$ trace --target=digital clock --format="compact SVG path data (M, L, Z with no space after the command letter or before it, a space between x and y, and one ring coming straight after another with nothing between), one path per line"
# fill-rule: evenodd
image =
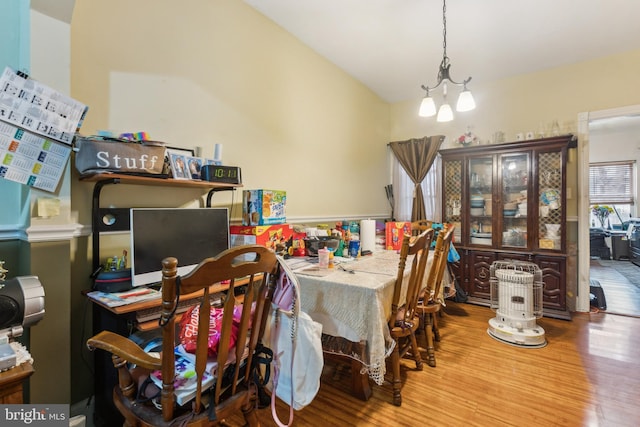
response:
M241 184L241 171L240 167L233 166L211 165L204 165L201 169L201 179L211 182L215 182L233 184Z

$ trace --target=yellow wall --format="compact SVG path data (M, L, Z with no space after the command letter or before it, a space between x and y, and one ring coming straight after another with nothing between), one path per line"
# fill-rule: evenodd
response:
M163 140L172 146L191 148L202 147L203 156L212 157L215 143L223 144L223 163L241 166L245 188L267 188L287 190L287 214L289 218L364 216L389 215L383 186L388 183L386 144L389 140L389 106L364 86L330 63L244 3L236 0L192 0L187 3L170 0L117 0L106 2L78 0L72 22L72 95L91 107L81 133L92 134L101 128L116 131L147 131L153 139ZM90 186L85 184L74 189L73 206L81 213L80 222L87 224ZM219 194L213 200L223 205L229 202L229 194ZM109 203L117 206L123 202L114 197ZM136 203L147 203L138 197ZM239 219L239 210L232 213Z

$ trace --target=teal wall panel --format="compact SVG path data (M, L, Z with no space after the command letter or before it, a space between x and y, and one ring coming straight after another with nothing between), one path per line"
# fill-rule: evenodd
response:
M30 68L30 0L0 0L0 72L8 66L28 73ZM25 226L21 213L28 208L29 198L29 188L17 183L0 179L0 199L5 207L0 211L0 226Z

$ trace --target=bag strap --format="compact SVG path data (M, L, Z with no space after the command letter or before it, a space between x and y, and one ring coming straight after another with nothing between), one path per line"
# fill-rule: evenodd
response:
M290 372L291 386L291 400L289 403L289 419L287 425L282 422L276 412L276 392L278 383L279 371L279 359L280 353L277 347L277 340L275 340L276 344L273 350L274 369L273 370L273 387L271 397L271 410L273 419L279 427L289 427L293 424L294 412L294 384L293 375L294 357L296 352L298 315L300 310L299 297L299 285L298 280L294 273L281 256L277 256L280 271L278 272L284 275L292 288L293 292L293 304L291 312L274 306L275 326L273 333L276 338L280 333L280 315L286 315L291 317L291 332L292 348Z

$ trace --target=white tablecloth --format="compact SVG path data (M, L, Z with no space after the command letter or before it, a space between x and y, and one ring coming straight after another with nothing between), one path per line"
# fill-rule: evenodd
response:
M288 262L296 272L301 287L301 309L323 325L323 334L335 337L340 337L355 343L364 343L366 347L363 355L348 355L357 358L362 362L363 368L378 385L384 383L385 359L395 345L390 335L387 320L390 313L394 285L400 255L394 251L380 251L371 255L337 265L332 269L323 271L316 268L303 269L311 265L298 258L293 258ZM404 274L406 279L410 271L410 259ZM340 266L354 270L353 274L342 270ZM432 259L430 254L428 266Z

